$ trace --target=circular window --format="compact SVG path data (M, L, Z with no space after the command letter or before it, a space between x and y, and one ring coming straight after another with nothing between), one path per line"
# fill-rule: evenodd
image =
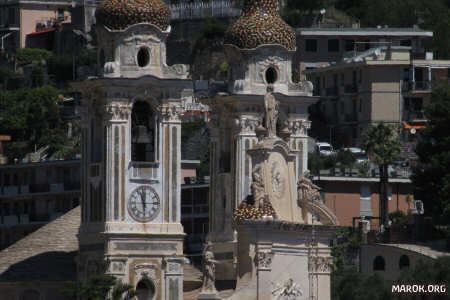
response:
M278 78L277 72L274 67L270 67L266 70L265 75L266 82L269 84L272 84L276 82Z
M150 54L148 49L146 48L140 48L137 55L137 60L139 67L144 67L148 65L150 60Z

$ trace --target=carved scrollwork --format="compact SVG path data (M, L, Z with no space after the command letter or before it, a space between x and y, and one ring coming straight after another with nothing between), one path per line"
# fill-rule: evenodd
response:
M255 133L255 129L260 125L261 125L261 119L259 118L253 118L242 116L237 118L236 119L236 124L237 130L241 133Z
M331 267L333 262L331 257L318 256L314 256L312 254L309 258L308 269L310 273L330 273L331 271Z
M303 136L307 135L307 130L311 127L311 123L310 121L302 120L291 120L287 121L288 128L291 133L292 136Z
M301 299L299 298L303 295L303 291L300 288L299 284L295 283L292 278L289 279L285 281L286 282L276 284L274 290L273 288L272 293L273 299L278 300L290 300Z
M148 278L152 280L155 284L159 284L159 278L157 278L157 271L158 267L155 265L148 263L141 263L143 264L138 264L134 266L134 271L136 275L141 277L142 278Z
M180 122L181 115L184 113L184 109L181 105L169 104L162 104L158 109L160 115L163 122Z
M131 113L132 107L130 104L115 103L112 103L105 105L105 120L112 121L128 121L129 118Z
M267 250L263 251L258 251L255 256L255 264L258 268L259 269L270 269L271 267L272 261L274 254L272 251L268 251Z

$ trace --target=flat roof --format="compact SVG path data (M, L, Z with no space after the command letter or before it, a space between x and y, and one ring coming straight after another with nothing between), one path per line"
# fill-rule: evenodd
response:
M359 177L339 176L320 176L320 181L336 181L343 182L341 181L352 182L379 182L381 178L375 177ZM396 183L411 183L411 180L408 178L389 178L389 182ZM319 176L314 176L313 180L317 181L319 180Z
M419 28L397 28L383 27L381 28L296 28L296 35L313 36L385 36L400 37L404 36L417 37L433 37L433 31L426 31Z

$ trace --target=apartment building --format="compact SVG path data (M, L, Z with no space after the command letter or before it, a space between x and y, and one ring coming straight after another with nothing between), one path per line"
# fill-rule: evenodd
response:
M321 67L327 65L331 62L337 62L341 61L343 57L366 51L370 49L385 46L406 46L411 47L411 52L414 58L425 58L426 54L425 45L428 39L434 36L432 31L425 31L418 28L390 28L386 27L372 28L296 28L297 44L297 51L294 57L294 65L299 68L301 72L307 69Z
M363 217L375 217L371 221L371 229L379 229L379 222L376 218L380 216L379 211L379 178L373 177L361 177L357 176L353 177L337 176L322 176L314 178L314 182L322 188L322 197L326 206L335 213L341 226L349 226L358 225L358 220L353 218ZM414 202L412 198L413 191L413 187L409 178L390 178L388 188L388 202L389 212L399 210L407 214L409 209L414 209Z
M80 194L80 160L68 160L66 161L51 161L32 163L24 163L8 165L0 165L0 249L4 248L72 209L79 204Z
M331 63L323 67L303 71L314 86L314 95L319 96L320 100L316 107L327 121L327 134L332 143L336 146L355 146L359 143L365 128L371 124L381 122L400 125L404 127L403 136L406 141L411 139L417 129L423 128L426 122L423 112L424 107L429 99L432 87L441 84L448 84L450 80L450 61L440 60L434 60L430 53L419 59L411 46L395 46L389 45L369 49L361 53L357 52L337 63Z
M70 11L72 7L72 1L66 0L10 0L0 0L0 36L3 48L13 50L17 48L32 47L36 47L35 39L43 40L36 35L49 35L49 32L54 32L56 24L71 23L71 16ZM51 37L45 37L46 40Z

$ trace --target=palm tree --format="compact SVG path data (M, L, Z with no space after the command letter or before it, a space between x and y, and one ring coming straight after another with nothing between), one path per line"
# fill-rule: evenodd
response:
M387 193L389 172L388 174L388 165L399 155L401 147L401 143L398 138L397 135L392 126L380 123L374 126L373 125L366 129L363 141L363 147L373 158L379 168L380 178L380 212L381 222L386 228L388 225L388 197Z

